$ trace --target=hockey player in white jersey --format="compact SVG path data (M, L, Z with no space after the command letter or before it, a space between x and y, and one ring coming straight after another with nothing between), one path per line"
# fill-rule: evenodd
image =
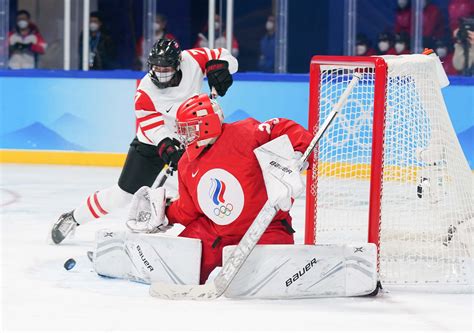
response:
M131 200L135 192L143 186L152 186L156 178L165 165L175 168L182 153L181 145L175 132L175 121L176 111L183 101L192 96L201 93L202 89L203 77L207 77L210 88L214 88L218 95L224 96L227 90L233 83L232 74L238 70L238 61L225 49L221 48L215 49L199 48L182 51L176 40L160 39L153 47L148 58L148 72L141 81L137 89L135 97L135 110L138 124L136 135L130 146L125 164L117 184L92 194L72 211L62 214L52 228L51 233L51 239L54 244L59 244L78 226L102 217L120 207L126 206Z

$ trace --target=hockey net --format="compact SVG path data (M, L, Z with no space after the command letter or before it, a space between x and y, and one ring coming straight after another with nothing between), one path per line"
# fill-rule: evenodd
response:
M356 72L362 73L362 77L339 114L314 151L307 177L307 195L305 243L339 243L355 241L369 241L377 244L379 249L379 274L383 284L445 284L472 285L472 266L474 206L473 195L473 177L451 124L443 98L436 70L436 59L425 55L383 57L314 57L311 62L309 125L315 134Z

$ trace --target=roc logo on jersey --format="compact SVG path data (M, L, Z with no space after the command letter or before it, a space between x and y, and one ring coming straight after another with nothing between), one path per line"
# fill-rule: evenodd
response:
M226 225L231 223L237 219L242 211L244 203L244 195L240 184L234 176L225 170L221 169L211 169L202 176L199 181L197 190L198 194L198 200L200 207L205 214L209 218L215 223L221 225Z
M212 185L211 184L209 195L213 202L217 206L214 209L214 213L217 217L222 218L225 216L230 216L233 209L233 205L230 202L228 203L225 202L224 196L226 189L225 182L218 179L211 179Z

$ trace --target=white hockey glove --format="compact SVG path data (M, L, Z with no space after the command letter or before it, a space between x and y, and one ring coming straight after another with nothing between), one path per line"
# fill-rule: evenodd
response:
M134 194L127 221L126 220L126 225L132 232L141 233L151 233L164 232L173 226L168 225L168 221L165 215L166 201L166 193L165 188L161 187L156 189L152 189L147 186L143 186Z
M294 151L290 141L287 135L283 135L255 149L254 152L258 160L261 167L269 201L274 206L278 209L285 211L289 211L292 204L291 199L299 196L304 190L304 185L300 175L300 168L298 156Z

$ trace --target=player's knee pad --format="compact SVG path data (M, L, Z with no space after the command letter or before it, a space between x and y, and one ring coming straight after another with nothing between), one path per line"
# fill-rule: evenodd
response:
M130 280L149 284L155 281L178 284L198 284L199 280L201 253L201 240L145 234L134 234L123 231L114 231L103 229L96 232L96 247L93 258L93 265L95 270L99 275Z

